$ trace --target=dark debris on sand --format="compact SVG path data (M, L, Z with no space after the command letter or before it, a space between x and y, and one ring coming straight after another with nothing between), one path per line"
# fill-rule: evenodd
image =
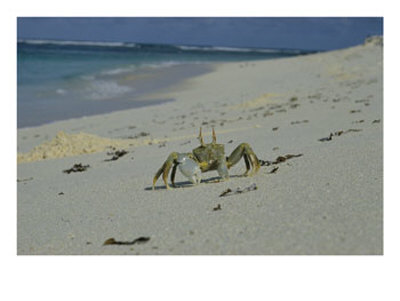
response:
M233 190L229 188L222 192L219 196L220 197L222 197L234 195L243 193L255 190L259 189L258 188L255 182L249 186L243 189L242 190L239 186L236 190Z
M288 155L279 156L274 160L276 161L260 160L259 161L261 166L266 166L278 164L284 162L289 159L299 157L304 155L302 154L286 154Z
M140 244L148 242L150 239L150 237L142 237L144 236L137 238L132 241L118 241L113 238L110 238L106 240L103 244L103 246L106 245L127 245Z
M70 174L72 172L82 172L88 170L86 169L90 167L90 165L83 165L80 163L78 164L74 164L74 166L73 167L69 169L63 170L64 173Z
M127 154L129 152L125 150L118 150L114 152L108 152L107 155L112 155L113 157L109 159L105 159L104 161L113 161L117 160L121 157Z
M347 133L352 132L358 132L363 130L361 129L348 129L350 130L342 131L344 130L337 131L333 133L329 133L331 134L327 137L324 137L317 140L323 142L330 141L331 141L334 136L340 136Z

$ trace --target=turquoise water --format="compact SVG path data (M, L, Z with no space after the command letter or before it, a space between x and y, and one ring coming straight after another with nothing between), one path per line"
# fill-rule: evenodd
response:
M102 113L171 101L170 99L157 99L150 101L143 101L143 95L169 86L185 78L208 72L210 68L210 63L220 62L241 61L278 58L310 53L305 51L281 49L269 49L208 47L125 43L114 42L110 43L94 42L56 41L29 40L31 41L18 41L17 64L17 100L18 128L39 125L60 120Z

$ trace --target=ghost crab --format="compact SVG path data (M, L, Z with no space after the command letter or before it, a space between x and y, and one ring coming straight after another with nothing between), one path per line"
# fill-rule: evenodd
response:
M224 144L216 144L216 136L214 128L212 130L212 142L207 144L204 143L201 127L198 138L200 142L200 146L192 150L192 153L184 153L172 152L157 172L153 179L153 189L155 189L155 185L159 177L162 175L163 180L167 189L171 189L168 183L168 175L172 167L171 180L172 186L175 187L175 176L178 165L180 170L193 184L199 184L201 180L201 173L216 170L221 178L226 181L229 177L228 170L233 166L239 162L242 157L245 159L246 170L243 176L251 176L258 172L260 167L260 163L256 155L248 143L241 143L227 158L225 155Z

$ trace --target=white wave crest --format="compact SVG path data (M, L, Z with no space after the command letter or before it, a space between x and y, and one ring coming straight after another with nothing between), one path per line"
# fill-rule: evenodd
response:
M57 45L64 46L68 45L75 46L89 46L110 47L137 47L137 44L133 43L117 42L113 42L91 41L84 41L52 40L18 40L18 42L27 44L38 45Z
M208 51L223 52L235 52L248 53L252 52L269 53L278 53L282 51L282 50L277 49L257 48L242 48L230 47L210 46L209 47L203 46L189 46L179 45L181 46L176 46L180 49L186 51L205 51L210 52Z
M133 87L122 86L116 83L116 82L100 80L92 81L86 89L86 94L89 99L96 100L101 100L110 99L119 96L123 95L134 90Z

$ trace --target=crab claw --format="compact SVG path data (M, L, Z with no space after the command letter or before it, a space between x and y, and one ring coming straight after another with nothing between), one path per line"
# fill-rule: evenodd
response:
M195 161L185 154L180 154L177 160L179 169L183 175L187 177L193 184L199 184L201 181L201 170L199 166L196 161Z
M199 184L201 180L201 170L199 166L195 160L193 154L189 153L182 153L172 152L168 157L164 163L154 176L153 181L153 190L155 189L155 185L159 177L162 175L163 180L167 189L171 189L168 183L168 175L172 167L171 180L172 186L176 186L174 181L175 179L176 169L179 165L179 169L183 175L187 177L193 184Z

